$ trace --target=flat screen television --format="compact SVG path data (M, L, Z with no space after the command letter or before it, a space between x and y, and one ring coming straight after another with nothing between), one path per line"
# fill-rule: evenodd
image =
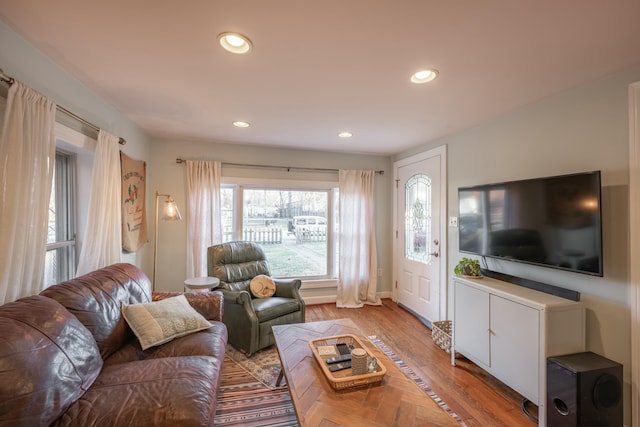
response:
M554 268L596 276L603 276L602 242L601 189L600 171L590 172L459 188L459 251L466 253Z

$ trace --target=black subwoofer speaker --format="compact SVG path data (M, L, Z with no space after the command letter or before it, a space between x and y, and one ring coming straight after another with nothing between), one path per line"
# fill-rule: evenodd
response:
M586 352L547 358L547 400L546 404L547 422L547 427L619 427L623 426L622 365L618 363L591 352Z

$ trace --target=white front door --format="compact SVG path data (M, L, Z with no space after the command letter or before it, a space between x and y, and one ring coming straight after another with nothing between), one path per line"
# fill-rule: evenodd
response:
M445 149L443 147L395 163L396 188L395 211L396 241L394 257L396 266L395 273L397 301L420 317L429 322L440 320L446 305L446 282L441 274L446 268L446 234L446 228L442 227L446 196Z

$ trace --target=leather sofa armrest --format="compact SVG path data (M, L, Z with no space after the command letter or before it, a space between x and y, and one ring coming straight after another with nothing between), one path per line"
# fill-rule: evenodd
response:
M299 290L301 286L301 279L273 279L276 285L276 289L275 296L279 297L302 299L299 293Z
M184 295L191 306L208 320L213 321L222 321L224 313L224 300L222 292L215 290L217 291L197 292L154 292L152 296L153 301L157 301L168 298L180 295Z

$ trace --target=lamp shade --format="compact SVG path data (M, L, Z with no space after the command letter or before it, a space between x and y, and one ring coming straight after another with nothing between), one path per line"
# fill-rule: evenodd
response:
M170 196L164 203L161 220L182 220L181 215L177 206L174 200Z

